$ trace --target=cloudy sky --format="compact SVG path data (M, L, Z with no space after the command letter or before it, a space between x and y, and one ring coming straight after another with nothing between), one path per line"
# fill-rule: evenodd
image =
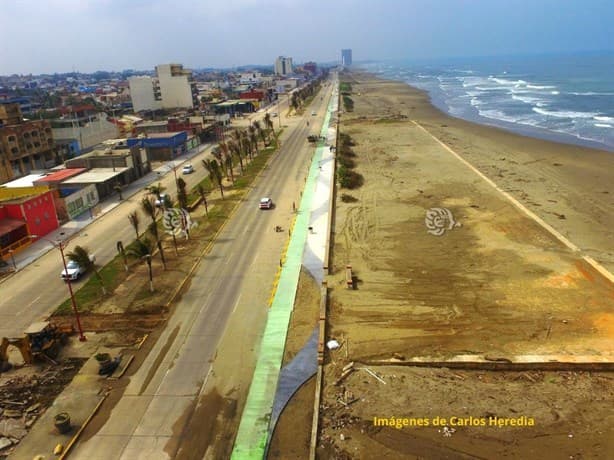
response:
M428 58L501 55L592 50L613 50L614 0L0 0L0 75L53 72L135 69L152 69L158 63L178 62L189 68L212 67L229 67L248 64L272 64L277 55L292 56L295 62L313 61L324 62L339 60L340 48L353 48L354 60Z

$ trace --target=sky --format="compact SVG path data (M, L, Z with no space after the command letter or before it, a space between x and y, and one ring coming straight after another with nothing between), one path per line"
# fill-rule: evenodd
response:
M614 0L171 0L0 0L0 75L129 69L152 70L158 64L174 62L192 69L207 67L222 68L253 64L272 65L277 55L291 56L294 62L338 62L341 48L352 48L354 61L535 54L614 49L612 26L614 22Z

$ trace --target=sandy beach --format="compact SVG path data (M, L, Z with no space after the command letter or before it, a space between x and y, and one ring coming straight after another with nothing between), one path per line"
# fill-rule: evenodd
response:
M380 364L384 360L401 363L419 359L427 361L465 359L519 363L535 362L612 363L614 288L611 275L614 269L614 153L530 138L452 118L433 107L425 93L398 82L380 80L364 73L353 72L341 78L350 84L354 110L340 114L340 133L351 136L354 170L365 179L359 189L338 189L335 220L328 337L340 339L343 349L332 352L326 365L320 458L476 458L606 458L614 437L611 427L602 425L612 415L606 402L614 390L612 377L606 372L549 371L538 367L530 372L472 369L456 370ZM456 425L452 434L434 426L400 429L372 425L373 417L448 418L458 416L480 419L526 417L536 420L534 426L496 428ZM442 234L429 233L424 217L434 208L451 212ZM344 365L352 361L366 364L386 382L356 371L340 385L335 385ZM346 289L345 265L352 265L356 289Z

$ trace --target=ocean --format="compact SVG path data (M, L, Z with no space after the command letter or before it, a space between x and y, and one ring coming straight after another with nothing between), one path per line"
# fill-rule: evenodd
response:
M497 126L525 135L574 144L589 146L614 151L614 53L584 53L572 55L553 55L516 57L475 58L422 61L368 62L359 67L385 78L403 81L415 87L428 91L434 105L453 116L479 123Z

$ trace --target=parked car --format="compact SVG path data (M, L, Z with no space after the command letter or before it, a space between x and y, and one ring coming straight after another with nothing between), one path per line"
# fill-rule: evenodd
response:
M278 116L277 112L273 112L271 115L271 117L277 117Z
M273 205L272 199L268 197L264 197L260 199L259 206L260 209L271 209Z
M316 111L312 111L311 114L311 116L316 116L317 115Z
M182 171L183 174L190 174L194 172L194 168L193 165L189 164L183 166Z
M74 281L78 279L82 275L86 273L87 269L86 267L82 267L76 262L72 260L68 260L66 264L66 269L61 271L61 279L65 281L69 280ZM90 260L95 263L95 256L91 255Z
M159 197L157 197L155 201L155 205L156 207L160 207L164 206L166 199L167 194L160 194Z

